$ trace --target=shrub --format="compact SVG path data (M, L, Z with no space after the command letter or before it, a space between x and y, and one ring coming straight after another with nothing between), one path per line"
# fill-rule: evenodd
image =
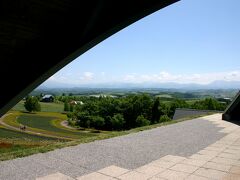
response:
M73 126L77 125L76 124L76 121L70 119L66 120L68 121L68 125Z
M125 121L122 114L116 114L111 118L110 122L111 120L112 128L116 130L120 130L123 129L124 125L125 125Z
M164 122L171 121L171 119L166 115L162 115L160 118L159 122Z
M91 122L90 123L91 127L93 127L97 129L99 129L103 128L104 124L105 126L105 122L104 118L103 118L99 116L91 116Z
M90 127L90 124L91 120L89 114L86 112L78 112L76 115L77 120L77 124L82 127Z
M136 120L137 127L138 126L145 126L150 124L150 121L145 118L144 117L143 115L139 115Z
M67 115L67 118L72 120L73 118L74 120L74 116L73 113L69 112L65 115Z

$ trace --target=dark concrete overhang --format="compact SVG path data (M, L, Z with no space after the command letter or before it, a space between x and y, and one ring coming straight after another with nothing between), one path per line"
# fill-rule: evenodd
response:
M118 0L114 1L104 0L77 1L73 0L0 0L0 59L1 65L0 78L1 82L0 99L0 116L6 112L20 100L48 78L67 64L86 51L97 44L118 31L136 21L179 0Z
M236 95L232 102L229 105L224 112L222 116L223 121L224 120L231 121L235 122L233 121L239 121L240 119L240 90Z

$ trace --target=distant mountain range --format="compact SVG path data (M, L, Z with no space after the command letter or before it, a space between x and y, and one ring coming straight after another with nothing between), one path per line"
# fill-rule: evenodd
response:
M109 83L89 84L84 84L76 86L76 85L70 84L51 82L46 82L41 85L42 86L37 87L42 89L49 88L97 88L127 88L125 89L132 88L154 88L173 89L184 89L188 90L205 89L240 89L240 81L228 81L218 80L220 81L215 81L211 83L203 85L202 84L192 83L184 84L172 82L164 83L154 83L150 82L140 83Z

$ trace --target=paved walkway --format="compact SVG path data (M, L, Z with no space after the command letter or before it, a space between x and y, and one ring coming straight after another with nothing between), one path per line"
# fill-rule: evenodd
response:
M38 154L23 158L8 161L0 162L0 179L6 180L23 179L36 179L40 180L53 179L129 179L199 179L231 179L235 178L240 179L238 175L240 172L240 130L239 126L221 120L221 114L216 114L163 127L128 135L65 148L42 154Z

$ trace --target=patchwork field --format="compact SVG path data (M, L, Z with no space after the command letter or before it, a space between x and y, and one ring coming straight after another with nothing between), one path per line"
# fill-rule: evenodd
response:
M66 139L70 140L81 139L85 137L89 137L96 136L96 133L92 133L91 130L82 130L72 129L65 127L61 125L61 122L66 120L67 118L65 114L58 113L52 112L45 112L31 113L27 113L16 111L12 111L9 115L5 117L2 121L6 124L19 130L21 125L25 125L27 127L26 130L27 131L37 134L37 133L42 135L44 136L57 137L61 139Z
M46 146L50 145L54 143L60 143L66 141L64 140L55 138L40 136L19 132L13 130L7 129L2 126L0 126L0 160L10 159L13 158L25 155L27 152L27 154L31 154L31 152L35 152L37 148Z
M81 138L85 136L95 136L95 134L91 133L88 131L82 131L70 129L68 129L62 126L61 125L60 123L64 120L66 120L66 116L64 119L61 115L54 116L55 114L47 116L46 115L47 113L43 115L41 113L37 113L39 114L29 115L24 114L19 116L18 116L16 121L20 124L25 125L28 127L29 127L36 132L45 132L48 134L57 135L61 137L65 137L74 138L76 139Z
M91 129L87 130L83 130L71 129L61 125L61 122L66 120L66 115L61 113L51 112L26 113L18 111L10 111L6 116L0 119L0 160L5 160L32 154L34 153L43 152L57 148L91 141L108 137L110 133L106 132L102 132L94 133L94 130ZM26 131L20 130L20 126L26 125Z

